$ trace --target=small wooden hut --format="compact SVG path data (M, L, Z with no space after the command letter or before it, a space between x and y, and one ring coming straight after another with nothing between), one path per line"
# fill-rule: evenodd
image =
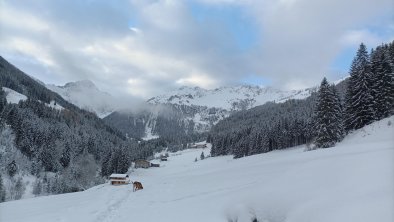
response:
M151 165L149 161L145 160L136 160L135 163L134 167L137 168L149 168Z
M130 183L129 176L126 174L117 174L113 173L115 174L111 174L109 178L110 178L110 184L113 185L119 185L126 184Z

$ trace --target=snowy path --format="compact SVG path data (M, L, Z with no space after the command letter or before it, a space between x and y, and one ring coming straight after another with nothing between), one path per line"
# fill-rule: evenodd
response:
M100 185L83 192L28 199L0 204L0 221L5 222L86 221L145 221L228 221L229 219L248 222L255 216L261 222L325 221L330 222L369 221L390 222L394 221L394 138L394 125L388 126L389 118L351 134L335 148L304 152L302 147L268 153L235 160L229 156L205 159L194 163L195 158L200 156L201 149L183 151L180 155L169 156L169 162L162 162L160 168L138 169L131 173L131 180L143 182L144 189L133 193L131 185L121 186ZM394 123L393 116L390 122Z

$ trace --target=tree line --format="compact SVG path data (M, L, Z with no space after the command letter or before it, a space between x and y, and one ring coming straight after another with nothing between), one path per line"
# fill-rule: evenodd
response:
M144 158L152 155L155 147L139 144L137 139L128 138L118 130L108 125L94 114L81 109L67 102L57 94L47 89L42 85L0 57L0 201L4 200L19 199L23 195L25 183L22 179L24 175L33 175L36 179L33 190L36 195L56 193L63 193L84 190L96 184L102 183L105 178L112 173L126 173L133 160ZM7 87L28 97L26 101L21 101L17 104L8 103L2 87ZM55 109L47 105L52 101L65 109Z
M344 101L342 102L335 91L335 87L329 85L325 77L320 86L316 110L315 127L317 134L315 139L316 146L324 148L334 146L336 142L341 141L345 134L363 127L373 122L390 116L394 114L394 42L387 44L383 44L375 49L368 53L366 46L361 44L351 65L350 72L350 76L347 85L346 95Z
M207 141L212 143L211 156L232 154L236 158L306 144L311 149L315 147L322 148L331 147L343 139L346 134L380 119L393 115L394 76L393 72L394 56L394 42L376 47L369 54L365 45L361 44L350 68L350 77L335 85L331 84L324 78L319 88L312 92L311 96L302 100L291 100L278 104L272 102L244 111L238 112L223 120L213 127L208 136Z

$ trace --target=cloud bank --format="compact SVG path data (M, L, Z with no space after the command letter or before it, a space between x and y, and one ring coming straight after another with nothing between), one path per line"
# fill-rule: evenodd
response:
M391 0L368 1L364 0L324 0L320 1L308 0L286 0L244 1L216 0L172 1L168 0L148 1L108 1L102 0L96 1L42 0L36 1L0 0L0 54L28 73L47 83L63 84L69 81L89 79L95 82L99 88L116 96L130 95L145 99L182 85L198 86L208 88L240 83L247 77L251 79L263 79L277 87L292 89L306 87L318 83L323 76L338 78L342 70L333 69L332 63L343 51L356 48L361 41L372 47L386 41L392 40L394 36L393 11L393 4Z

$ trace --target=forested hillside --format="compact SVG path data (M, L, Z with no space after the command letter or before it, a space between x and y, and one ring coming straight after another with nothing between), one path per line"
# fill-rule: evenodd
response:
M310 145L308 149L333 147L348 133L376 121L394 114L394 42L379 46L368 53L365 45L361 44L349 71L350 77L336 85L330 85L325 78L318 91L312 94L309 98L302 100L291 100L281 104L270 103L248 110L239 112L221 121L210 131L208 139L213 145L211 152L211 156L233 154L235 158L291 147L306 143Z
M168 104L147 104L144 110L136 112L126 111L118 111L114 112L103 119L107 124L112 126L120 131L125 135L135 138L141 138L145 140L155 139L174 146L183 145L187 143L199 141L206 139L206 133L212 125L216 124L221 119L228 115L228 111L218 108L210 108L203 106Z
M80 191L102 182L105 177L113 172L123 173L127 171L133 159L144 158L152 154L152 146L140 146L135 139L127 138L121 133L106 124L94 114L80 109L66 101L57 94L49 90L0 57L0 114L1 119L0 134L0 178L0 193L6 194L0 196L0 200L21 199L28 181L23 180L27 177L35 179L29 181L29 187L34 183L33 190L34 195ZM24 95L28 98L15 103L7 102L7 93L3 91L3 87Z

